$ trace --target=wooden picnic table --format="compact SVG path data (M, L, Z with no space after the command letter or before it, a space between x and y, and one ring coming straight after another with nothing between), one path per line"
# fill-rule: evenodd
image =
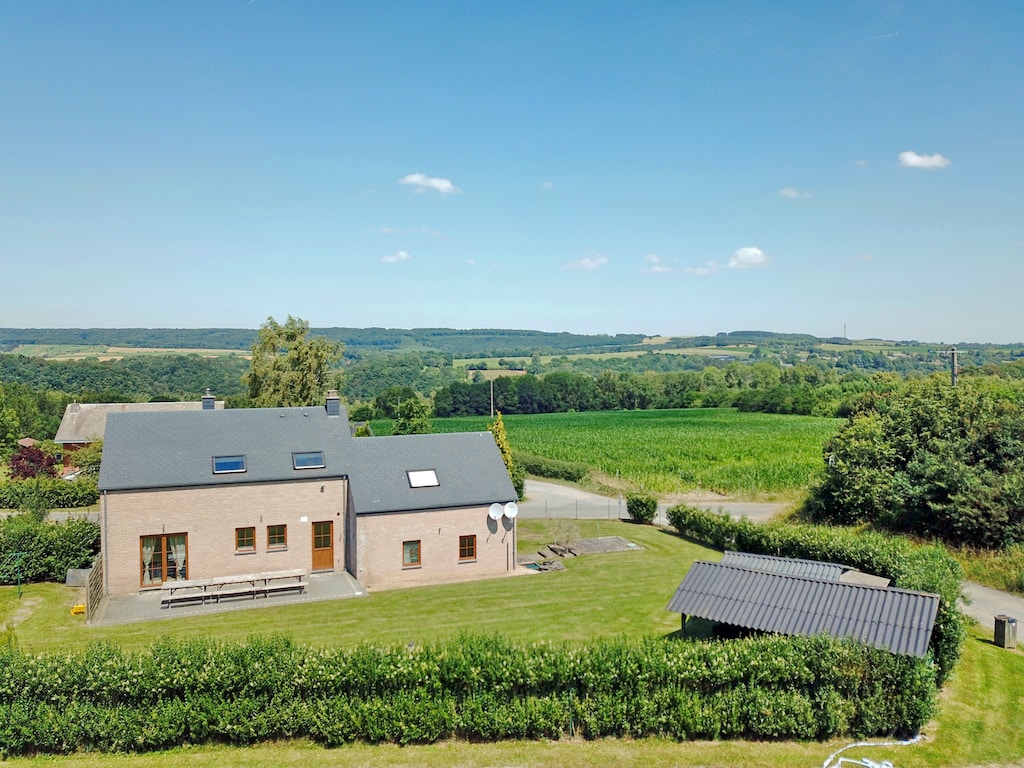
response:
M307 583L308 571L303 568L286 570L164 582L161 591L161 607L169 607L172 603L198 601L204 605L208 599L218 603L222 598L268 596L275 593L292 590L303 592Z

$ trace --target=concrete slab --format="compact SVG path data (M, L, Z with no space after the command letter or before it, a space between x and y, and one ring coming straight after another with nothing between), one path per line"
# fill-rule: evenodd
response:
M159 590L121 596L108 596L90 623L94 627L165 619L194 617L241 610L259 610L284 605L310 603L364 596L368 593L359 582L347 572L339 573L321 573L309 575L306 589L301 593L290 592L255 598L225 599L219 602L177 604L169 607L161 607L161 594Z

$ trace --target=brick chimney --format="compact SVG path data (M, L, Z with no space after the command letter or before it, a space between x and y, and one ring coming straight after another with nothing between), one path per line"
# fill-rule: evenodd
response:
M340 415L340 398L337 390L332 389L328 391L326 398L325 406L327 415L336 417Z

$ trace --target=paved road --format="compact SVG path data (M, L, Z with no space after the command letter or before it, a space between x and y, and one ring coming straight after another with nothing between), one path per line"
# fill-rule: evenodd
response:
M569 486L528 479L525 486L526 500L518 504L520 517L529 518L626 519L627 515L625 498L612 498L591 493ZM1024 624L1024 599L970 582L964 582L964 592L968 602L961 605L962 611L980 622L983 627L994 628L994 616L1005 615L1018 619L1018 624ZM786 508L787 504L725 501L714 500L690 502L692 506L726 513L737 519L744 517L759 522L769 520ZM668 525L665 513L668 505L660 504L655 524ZM1018 627L1021 643L1024 647L1024 627Z
M574 487L528 479L525 485L526 500L518 504L521 516L529 518L564 517L583 519L628 519L625 497L607 497L583 491ZM693 506L719 512L725 512L736 518L746 517L758 522L767 520L781 512L787 505L783 503L740 502L723 500L688 502ZM660 503L655 523L665 525L669 524L665 515L669 505Z

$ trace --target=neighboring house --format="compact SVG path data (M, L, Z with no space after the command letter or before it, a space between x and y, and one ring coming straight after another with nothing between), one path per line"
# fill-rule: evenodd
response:
M76 450L96 441L104 439L107 416L112 413L170 411L192 411L206 409L224 409L224 401L218 401L209 393L199 401L139 403L72 403L67 406L54 440L65 453Z
M489 506L514 501L515 492L491 433L464 433L367 438L354 438L336 392L321 407L111 413L107 421L100 478L102 555L106 593L129 594L175 580L216 577L301 568L316 572L348 571L370 589L506 575L514 569L514 520L488 516Z

